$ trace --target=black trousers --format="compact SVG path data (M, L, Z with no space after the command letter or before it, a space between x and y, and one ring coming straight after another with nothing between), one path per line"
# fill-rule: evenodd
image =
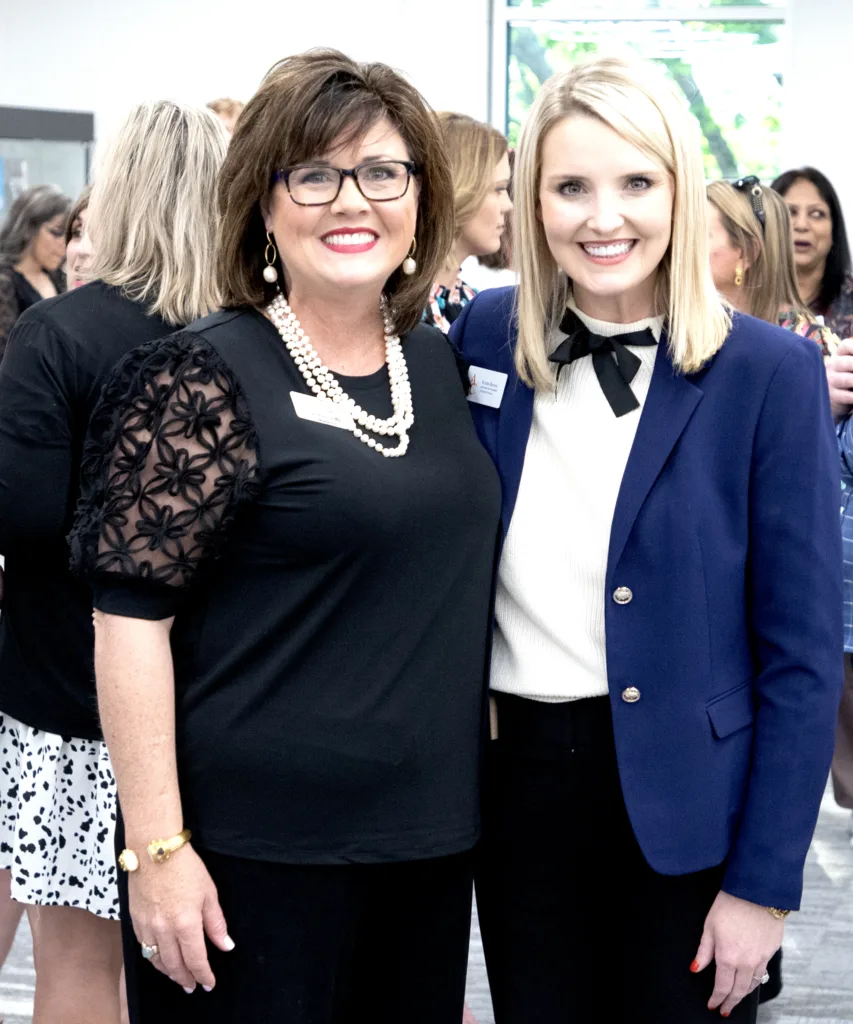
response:
M197 987L192 996L142 959L127 912L127 878L122 878L123 932L131 1024L377 1024L459 1024L463 1014L473 881L473 855L469 853L432 860L378 865L296 866L245 860L199 851L218 889L219 897L236 949L226 954L208 944L210 963L218 984L210 994Z
M698 976L688 970L698 948L706 916L721 885L724 866L686 876L663 876L649 868L635 839L621 794L608 698L598 698L563 704L549 704L498 694L498 739L490 741L486 756L483 835L476 879L477 903L497 1024L701 1024L713 1019L706 1006L714 985L714 964ZM732 1011L731 1024L755 1024L757 991Z

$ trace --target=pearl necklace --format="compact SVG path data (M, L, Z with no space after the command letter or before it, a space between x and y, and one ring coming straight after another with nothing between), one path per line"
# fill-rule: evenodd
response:
M411 389L401 343L399 337L393 333L393 324L384 299L381 308L384 324L384 336L393 412L390 418L381 419L367 413L346 394L331 371L324 365L282 293L278 292L266 309L267 314L279 333L288 351L312 393L331 402L347 414L355 437L387 458L402 457L409 447L408 431L414 423ZM387 435L399 437L399 445L391 449L367 434L366 430L381 436Z

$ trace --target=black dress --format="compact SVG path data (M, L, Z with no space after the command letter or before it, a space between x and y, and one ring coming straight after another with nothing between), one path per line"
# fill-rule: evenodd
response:
M414 862L442 862L470 851L479 835L479 762L492 576L500 496L496 472L475 436L454 356L440 332L420 325L403 340L416 413L406 457L386 460L343 429L298 417L291 395L308 391L274 327L257 311L219 313L130 357L106 391L93 429L112 424L108 443L93 445L84 467L84 495L72 540L75 559L94 581L96 607L111 614L152 619L176 616L172 632L177 712L177 754L185 823L223 891L233 876L256 873L250 862L288 866L274 884L285 892L297 865L354 871ZM391 414L387 371L339 381L359 405L380 418ZM236 942L253 942L262 908L247 882L227 915ZM455 950L466 923L469 889L458 887ZM140 972L139 991L162 984L151 968ZM296 945L305 935L291 906L288 916ZM231 978L228 999L249 998L238 979ZM256 1013L265 1005L256 978L250 987ZM347 881L345 903L350 907L355 891ZM317 987L343 983L337 974Z
M67 539L77 499L81 455L89 421L105 380L125 352L175 329L111 287L95 283L34 304L17 320L0 369L0 552L5 558L5 591L0 627L0 769L5 780L0 808L0 867L12 868L13 896L27 904L76 906L108 919L119 916L113 843L115 790L97 715L92 658L91 591L69 572Z
M5 263L0 265L0 359L2 359L11 330L20 315L33 305L43 300L43 296L34 288L26 278L11 266ZM53 282L58 295L65 291L64 276L59 272L48 274Z

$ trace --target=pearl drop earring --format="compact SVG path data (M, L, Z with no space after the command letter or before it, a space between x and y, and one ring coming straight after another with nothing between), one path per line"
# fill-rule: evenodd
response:
M411 276L416 272L417 264L413 257L416 250L416 241L413 239L409 254L403 262L401 268L404 275Z
M278 272L274 264L277 257L277 252L274 244L269 232L265 234L268 243L265 249L264 256L267 265L265 267L263 271L263 277L266 282L273 284L278 280Z

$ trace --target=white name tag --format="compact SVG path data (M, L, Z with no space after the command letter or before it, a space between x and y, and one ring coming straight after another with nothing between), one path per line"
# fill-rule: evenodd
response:
M469 379L471 386L468 401L499 409L508 377L506 373L471 365L469 369Z
M351 416L346 410L324 398L297 392L291 392L290 396L297 416L303 419L348 430L353 430L355 425Z

